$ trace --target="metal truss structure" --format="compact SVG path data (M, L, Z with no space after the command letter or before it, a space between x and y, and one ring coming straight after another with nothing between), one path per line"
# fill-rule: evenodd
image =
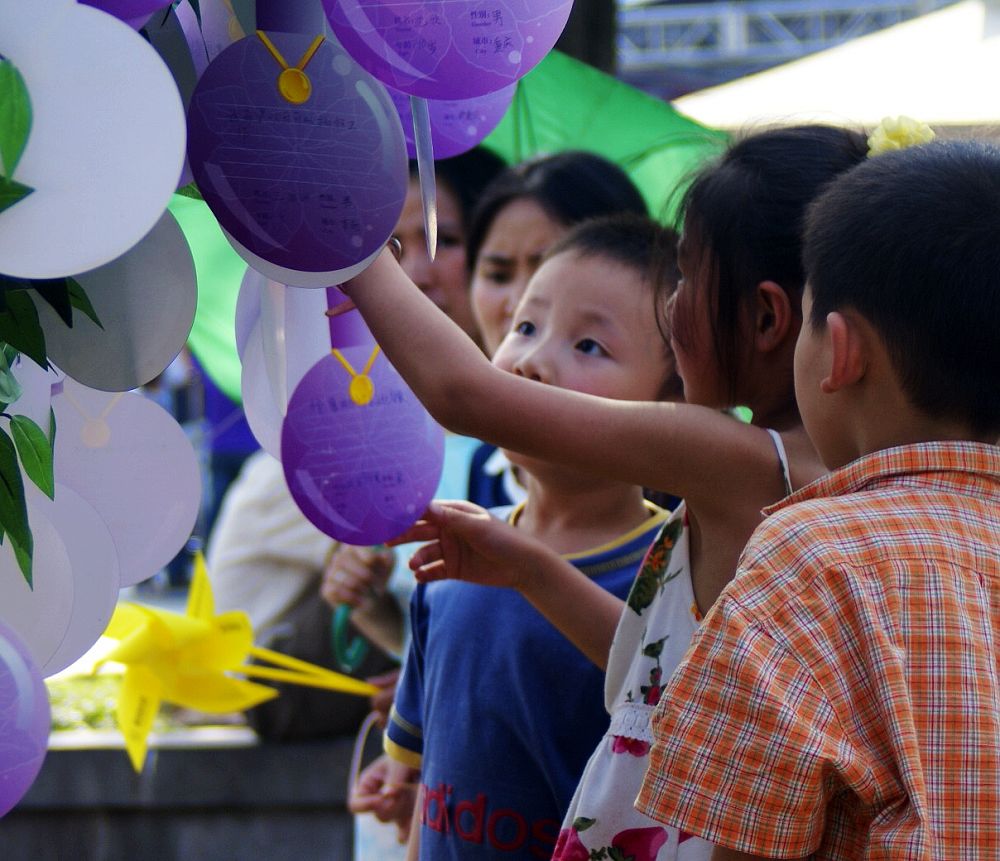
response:
M660 69L739 65L773 65L803 56L952 4L956 0L855 0L750 0L746 2L657 3L646 0L619 0L618 21L618 71L622 75Z

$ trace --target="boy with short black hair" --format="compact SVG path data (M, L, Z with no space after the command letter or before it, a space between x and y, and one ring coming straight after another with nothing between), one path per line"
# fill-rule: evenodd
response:
M980 859L1000 856L1000 465L1000 239L1000 150L970 141L924 145L873 158L839 178L813 206L807 223L805 261L809 277L795 364L796 393L807 431L831 473L773 506L747 546L735 579L721 594L659 702L650 767L636 806L645 813L718 844L713 859L790 858Z

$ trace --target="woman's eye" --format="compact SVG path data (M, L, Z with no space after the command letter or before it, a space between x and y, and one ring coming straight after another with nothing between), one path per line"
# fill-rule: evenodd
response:
M522 321L515 326L514 330L517 334L529 336L535 333L535 325L529 321Z
M510 282L511 279L509 273L505 270L489 270L481 273L480 276L483 280L491 283L495 285L504 285Z
M590 338L584 338L576 344L576 349L588 355L607 355L607 354L603 347L596 341Z
M464 247L464 239L460 236L445 234L439 234L438 239L439 246L446 248Z

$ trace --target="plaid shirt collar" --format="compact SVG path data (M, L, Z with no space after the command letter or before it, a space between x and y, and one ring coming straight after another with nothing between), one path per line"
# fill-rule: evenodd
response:
M920 473L940 473L938 477L930 480L943 488L951 486L963 492L986 496L1000 496L1000 446L968 441L938 441L897 446L865 455L801 488L782 500L763 509L763 514L768 515L796 503L813 499L834 497L861 491L901 475L912 475ZM962 478L954 473L965 473Z

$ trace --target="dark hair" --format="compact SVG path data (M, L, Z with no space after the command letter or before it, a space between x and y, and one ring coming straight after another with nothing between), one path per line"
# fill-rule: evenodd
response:
M652 310L664 342L664 349L674 371L666 378L660 392L660 399L677 398L683 396L683 384L675 368L665 320L666 304L676 288L679 273L677 267L677 233L647 217L628 212L585 220L576 225L546 252L544 259L549 259L563 253L574 253L585 258L604 259L637 272L651 288Z
M459 204L463 226L468 231L476 203L490 183L504 172L507 166L503 160L491 151L483 147L476 147L464 153L435 162L435 177L438 184L443 185L452 193ZM420 178L416 160L410 160L409 165L409 174L412 180Z
M863 160L867 153L867 141L861 133L821 124L763 131L733 143L721 157L700 171L682 198L683 231L682 260L701 274L701 283L711 285L710 312L714 350L720 371L728 381L730 399L734 399L739 386L740 365L739 324L742 308L761 281L772 280L782 287L798 312L805 280L801 257L801 239L807 205L834 177ZM674 336L682 345L688 330L683 314L674 316Z
M556 222L568 226L592 217L619 212L630 212L646 216L647 208L641 194L623 170L612 162L598 155L581 151L567 151L529 161L507 169L486 188L475 209L468 232L466 245L468 267L472 269L491 226L501 209L514 200L527 199L534 201Z
M814 204L808 215L804 256L813 304L810 325L823 328L827 313L842 308L854 308L877 330L888 352L902 388L914 406L930 416L960 420L976 431L991 435L1000 429L1000 149L983 143L951 141L920 146L873 157L832 185Z

